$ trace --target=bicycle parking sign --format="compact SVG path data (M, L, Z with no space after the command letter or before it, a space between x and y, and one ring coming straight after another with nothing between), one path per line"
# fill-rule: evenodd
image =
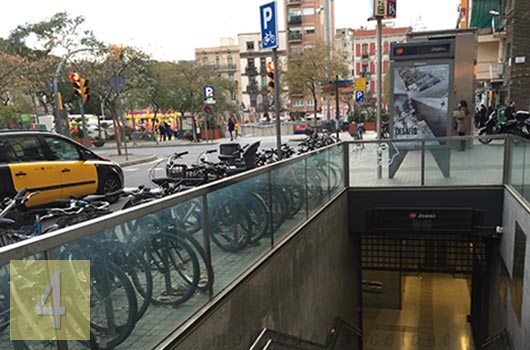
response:
M277 43L278 35L277 8L276 0L274 1L260 6L261 32L261 41L262 49L274 49L278 47L278 41Z

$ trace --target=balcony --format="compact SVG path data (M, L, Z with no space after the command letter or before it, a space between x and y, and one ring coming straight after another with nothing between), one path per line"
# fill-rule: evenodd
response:
M302 39L302 33L300 32L290 32L288 35L288 41L301 41Z
M477 62L477 70L476 79L479 81L502 81L504 72L504 64L500 63L496 61L489 62Z
M289 16L288 18L288 22L287 22L289 25L294 24L301 24L302 22L302 16L300 15L295 15L293 16Z
M222 65L215 65L214 68L217 71L233 71L237 69L237 66L234 64L226 64Z

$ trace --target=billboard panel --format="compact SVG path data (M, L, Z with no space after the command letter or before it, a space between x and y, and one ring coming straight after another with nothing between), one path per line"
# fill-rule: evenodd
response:
M392 136L396 139L408 139L442 137L447 136L451 120L450 89L452 78L452 62L424 62L420 65L414 64L393 64L393 72L392 111Z

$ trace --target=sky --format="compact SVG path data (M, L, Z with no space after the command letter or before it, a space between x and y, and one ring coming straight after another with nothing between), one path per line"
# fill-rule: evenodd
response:
M104 42L136 47L149 54L155 59L173 61L194 59L194 48L218 46L220 37L231 37L237 40L237 33L260 32L259 6L271 1L268 0L157 0L141 1L97 0L83 1L61 0L26 0L24 1L10 1L4 5L0 15L0 37L7 37L11 30L22 24L39 22L49 18L58 12L66 11L71 17L80 16L85 17L85 28L92 30L97 38ZM457 19L457 10L460 0L397 0L397 18L394 26L409 26L421 24L429 30L455 28ZM335 4L335 28L347 27L354 28L375 26L373 22L368 22L370 0L332 0ZM284 0L278 0L280 22L279 29L284 29Z

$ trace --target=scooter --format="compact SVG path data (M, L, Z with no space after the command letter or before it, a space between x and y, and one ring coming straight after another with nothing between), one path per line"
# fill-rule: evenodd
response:
M522 126L524 119L520 120L523 116L522 111L517 113L516 115L520 114L519 115L519 119L513 119L500 123L498 123L496 111L494 111L485 123L483 128L481 128L479 132L479 136L490 135L510 134L525 137ZM494 139L481 137L479 141L484 144L488 144ZM530 131L529 134L530 137Z

